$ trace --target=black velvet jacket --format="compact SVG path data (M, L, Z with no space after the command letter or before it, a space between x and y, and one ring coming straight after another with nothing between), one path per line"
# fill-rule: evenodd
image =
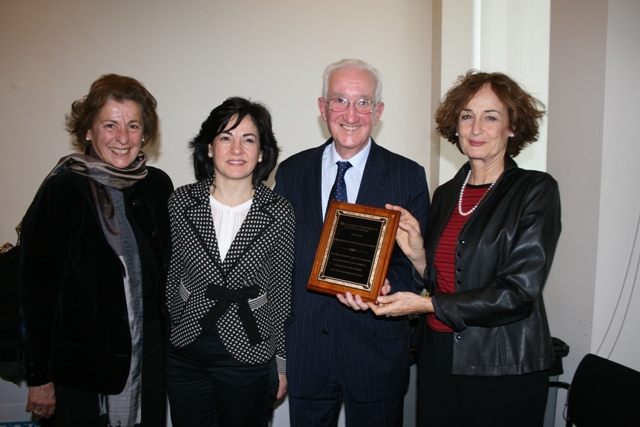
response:
M504 172L463 227L457 240L455 270L456 292L452 294L436 293L433 298L436 317L454 330L453 374L468 375L508 375L529 373L549 369L552 358L551 338L542 293L552 262L561 229L558 183L547 173L520 169L512 158L506 158ZM436 274L433 265L436 250L441 234L458 202L459 193L470 167L467 162L453 179L439 187L435 192L425 235L427 262L425 277L426 284L432 293L435 288Z
M117 394L123 389L130 371L131 342L121 262L103 235L88 179L68 170L47 180L37 193L23 220L22 241L22 254L19 277L21 302L26 336L26 370L28 386L35 386L51 382L101 394ZM162 312L164 305L162 296L170 237L167 202L173 188L170 178L159 169L148 167L148 175L128 189L123 190L126 214L136 239L140 254L142 270L144 322L143 353L145 358L154 350L161 355L166 317Z

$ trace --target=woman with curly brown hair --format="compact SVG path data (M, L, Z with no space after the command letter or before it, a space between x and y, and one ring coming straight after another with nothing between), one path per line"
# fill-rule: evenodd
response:
M538 139L538 121L544 114L543 105L505 74L470 71L447 93L436 113L437 131L470 159L453 178L435 191L424 240L420 234L417 221L402 207L387 205L402 213L397 241L411 261L427 292L426 297L404 292L378 297L378 304L369 304L375 314L397 316L412 313L427 313L422 357L418 366L419 426L520 426L542 426L548 390L548 371L552 358L551 340L542 293L553 258L561 229L558 183L547 173L520 169L513 159L528 144Z
M164 426L166 401L163 355L165 317L163 313L163 289L170 236L167 203L173 188L170 178L160 170L146 165L146 156L140 149L157 141L158 123L155 99L138 80L109 73L95 81L84 98L73 103L66 122L67 129L82 152L63 157L42 184L23 220L19 282L26 343L25 365L29 391L26 409L38 419L46 419L55 414L55 426Z

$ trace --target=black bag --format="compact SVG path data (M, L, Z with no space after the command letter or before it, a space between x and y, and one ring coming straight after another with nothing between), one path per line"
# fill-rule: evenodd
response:
M24 372L22 362L23 358L22 337L22 325L19 307L18 278L18 271L21 249L18 245L0 254L0 378L19 384L24 378Z

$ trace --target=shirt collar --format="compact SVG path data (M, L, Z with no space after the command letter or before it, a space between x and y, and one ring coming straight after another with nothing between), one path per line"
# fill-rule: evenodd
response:
M372 143L370 136L364 149L349 159L348 160L352 166L359 174L361 176L363 175L366 164L371 148ZM335 167L336 162L341 161L345 161L345 159L342 159L335 149L335 142L329 145L328 156L328 168Z

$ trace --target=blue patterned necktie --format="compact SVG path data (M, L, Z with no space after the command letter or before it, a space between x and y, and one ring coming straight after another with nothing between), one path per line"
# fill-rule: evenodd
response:
M330 192L329 201L334 200L342 202L348 202L346 185L344 177L347 170L352 166L350 162L342 161L337 162L338 170L334 184Z

